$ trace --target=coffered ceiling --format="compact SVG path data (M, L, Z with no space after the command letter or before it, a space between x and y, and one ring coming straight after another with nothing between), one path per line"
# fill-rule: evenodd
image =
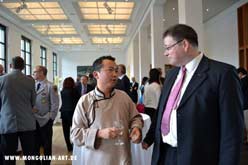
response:
M121 51L125 50L133 37L146 12L154 1L157 3L163 3L167 0L86 0L0 0L0 16L5 18L18 25L19 27L40 39L58 51L68 50L97 51ZM213 16L238 0L203 0L204 20L210 19Z

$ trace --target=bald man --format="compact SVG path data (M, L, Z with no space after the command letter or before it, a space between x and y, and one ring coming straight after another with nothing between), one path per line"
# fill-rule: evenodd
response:
M3 65L0 64L0 75L1 77L4 73L4 69Z

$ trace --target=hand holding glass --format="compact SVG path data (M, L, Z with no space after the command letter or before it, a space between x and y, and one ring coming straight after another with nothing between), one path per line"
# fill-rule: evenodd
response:
M124 145L124 143L122 139L121 138L123 134L123 128L124 130L123 122L120 120L116 121L115 120L113 124L115 124L113 126L118 129L118 133L117 140L115 143L115 145Z

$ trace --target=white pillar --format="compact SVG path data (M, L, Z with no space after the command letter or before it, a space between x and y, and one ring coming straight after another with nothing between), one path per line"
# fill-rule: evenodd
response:
M165 62L165 58L163 55L163 41L162 37L164 29L163 26L163 20L164 16L163 15L164 11L164 7L163 5L159 5L155 3L153 7L151 9L151 35L151 60L152 68L159 67L163 69Z
M139 68L140 72L139 76L141 80L144 76L146 76L148 77L148 74L150 69L151 59L149 45L150 44L148 38L148 31L147 27L143 27L145 28L141 28L139 32L139 65L140 63Z
M140 75L139 77L140 68L139 64L140 66L139 59L140 61L139 56L139 38L137 34L133 41L133 62L134 66L133 67L134 71L133 69L134 77L135 77L137 82L140 82L141 80Z
M178 0L178 7L179 19L179 23L187 24L188 25L194 28L194 31L195 29L198 35L199 49L200 50L204 50L203 35L203 13L202 4L202 0Z

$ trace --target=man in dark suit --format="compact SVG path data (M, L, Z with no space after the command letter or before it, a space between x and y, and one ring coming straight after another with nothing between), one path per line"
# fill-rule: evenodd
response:
M11 65L12 69L11 73L4 75L0 77L0 96L2 101L2 105L0 113L0 127L1 143L0 147L2 151L4 156L11 156L16 155L16 151L18 146L18 137L20 140L23 152L23 155L28 156L35 155L35 131L36 127L34 114L32 113L32 109L35 104L36 97L35 86L35 82L22 73L25 65L23 59L19 56L17 56L12 59L12 63ZM3 163L5 165L15 164L15 160L9 160L5 159ZM35 164L35 162L31 160L26 160L24 164Z
M242 93L238 76L234 67L230 65L215 61L208 58L198 51L198 41L196 32L190 27L181 23L171 27L163 34L165 54L168 58L171 65L177 66L167 74L160 100L156 119L154 134L154 146L152 160L152 165L162 164L165 165L238 165L240 158L240 152L242 144L243 120L242 105Z
M81 95L81 96L89 92L94 89L91 85L88 84L88 76L84 75L82 76L81 76L80 80L81 84L80 82L76 87L76 88Z
M242 90L243 94L243 105L244 115L244 119L246 119L248 107L248 79L247 72L243 67L239 67L237 70L241 83ZM247 136L247 129L244 125L244 144L248 145Z
M118 78L116 86L116 89L119 89L125 91L131 98L130 89L130 81L126 74L126 68L124 64L119 64L118 67Z
M130 89L131 97L134 103L137 104L138 98L138 91L137 93L139 84L136 82L135 77L132 77L132 83L130 83L130 87L132 87Z
M0 64L0 75L1 77L4 73L4 69L3 65ZM1 150L1 146L0 148L0 164L3 164L3 155ZM1 97L0 99L0 112L1 110ZM0 139L0 146L1 144L1 137Z

